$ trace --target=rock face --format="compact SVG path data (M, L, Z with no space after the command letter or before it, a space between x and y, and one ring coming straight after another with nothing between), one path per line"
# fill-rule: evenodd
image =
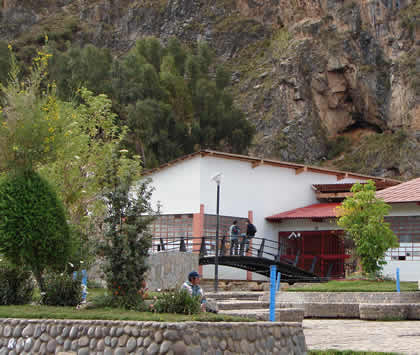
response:
M416 0L140 0L136 1L86 0L37 1L33 0L3 0L0 16L0 37L7 40L20 39L29 31L42 33L51 28L55 19L71 29L73 41L109 47L121 53L128 50L139 37L153 35L165 41L173 35L190 44L204 39L209 42L220 58L229 64L233 72L232 80L237 102L257 128L257 135L251 151L255 155L291 161L315 163L330 157L331 143L339 136L348 136L350 145L365 144L356 137L406 131L405 138L390 149L407 158L411 163L390 162L380 156L381 149L376 147L371 158L379 163L364 172L377 175L411 177L420 174L418 150L420 131L420 63L418 59L419 50L420 28L417 23L420 16L420 2ZM360 156L348 147L347 159L360 160ZM355 170L362 168L342 161L337 166Z

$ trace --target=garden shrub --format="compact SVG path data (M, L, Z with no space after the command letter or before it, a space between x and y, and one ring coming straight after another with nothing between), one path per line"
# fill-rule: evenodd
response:
M2 264L4 265L0 265L0 305L16 305L25 304L29 303L32 299L34 287L34 283L31 277L31 273L29 271Z
M51 273L46 275L45 280L45 291L41 295L41 303L45 305L56 306L75 306L81 303L82 299L82 291L81 280L77 278L73 279L70 275L64 273L64 274Z
M154 310L159 313L168 313L191 314L196 314L200 312L201 308L200 296L191 296L189 292L183 288L179 290L172 291L170 292L166 292L161 295L159 295L156 301L153 305Z
M15 174L11 173L0 178L0 252L15 265L23 265L31 270L41 290L44 291L44 284L43 275L45 270L55 270L63 268L70 253L70 241L69 230L63 205L52 186L35 171L23 171Z

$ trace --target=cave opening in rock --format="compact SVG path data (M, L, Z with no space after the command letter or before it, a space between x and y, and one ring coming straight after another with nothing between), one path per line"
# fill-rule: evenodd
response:
M383 130L377 125L369 122L364 119L364 115L362 113L358 112L353 112L352 114L352 118L354 121L354 123L346 127L342 132L343 133L349 133L356 130L361 129L369 130L373 131L377 133L383 133Z

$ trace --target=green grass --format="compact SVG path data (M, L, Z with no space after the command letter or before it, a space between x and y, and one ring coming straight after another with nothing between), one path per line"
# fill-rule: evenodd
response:
M395 281L381 281L359 280L348 280L338 281L330 281L326 283L314 284L295 285L291 288L285 290L289 292L396 292L396 285ZM401 291L417 291L418 287L416 282L401 282L400 287Z
M170 322L195 321L212 322L218 322L222 321L233 322L251 322L256 320L210 313L202 313L193 315L173 314L145 312L129 311L129 310L106 307L77 309L74 307L56 307L40 305L12 305L10 306L0 306L0 318L48 319L70 319L93 320L116 320L145 321ZM95 300L95 298L104 296L107 289L99 288L88 288L87 302ZM40 298L39 291L35 289L34 301L37 302ZM153 292L148 294L150 299L159 293Z
M310 355L374 355L378 354L387 355L396 355L396 353L384 352L370 352L358 351L346 350L342 351L336 350L311 350L307 352Z
M69 319L92 320L119 320L142 321L173 322L192 321L215 322L223 321L234 322L249 322L254 320L248 319L210 313L202 313L194 315L171 314L146 312L139 312L113 308L77 309L74 307L58 307L35 305L23 305L21 306L0 306L0 318L13 318L36 319Z

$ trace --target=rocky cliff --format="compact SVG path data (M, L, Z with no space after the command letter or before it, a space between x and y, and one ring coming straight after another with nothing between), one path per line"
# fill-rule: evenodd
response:
M237 102L257 128L257 133L251 153L260 156L325 165L381 176L409 178L420 175L420 62L418 58L420 34L420 0L130 0L2 0L0 16L0 38L12 41L23 50L37 45L45 33L58 41L68 40L110 47L117 53L124 53L142 36L154 35L165 41L173 35L191 44L203 39L209 42L219 57L229 65L232 71L233 87Z

